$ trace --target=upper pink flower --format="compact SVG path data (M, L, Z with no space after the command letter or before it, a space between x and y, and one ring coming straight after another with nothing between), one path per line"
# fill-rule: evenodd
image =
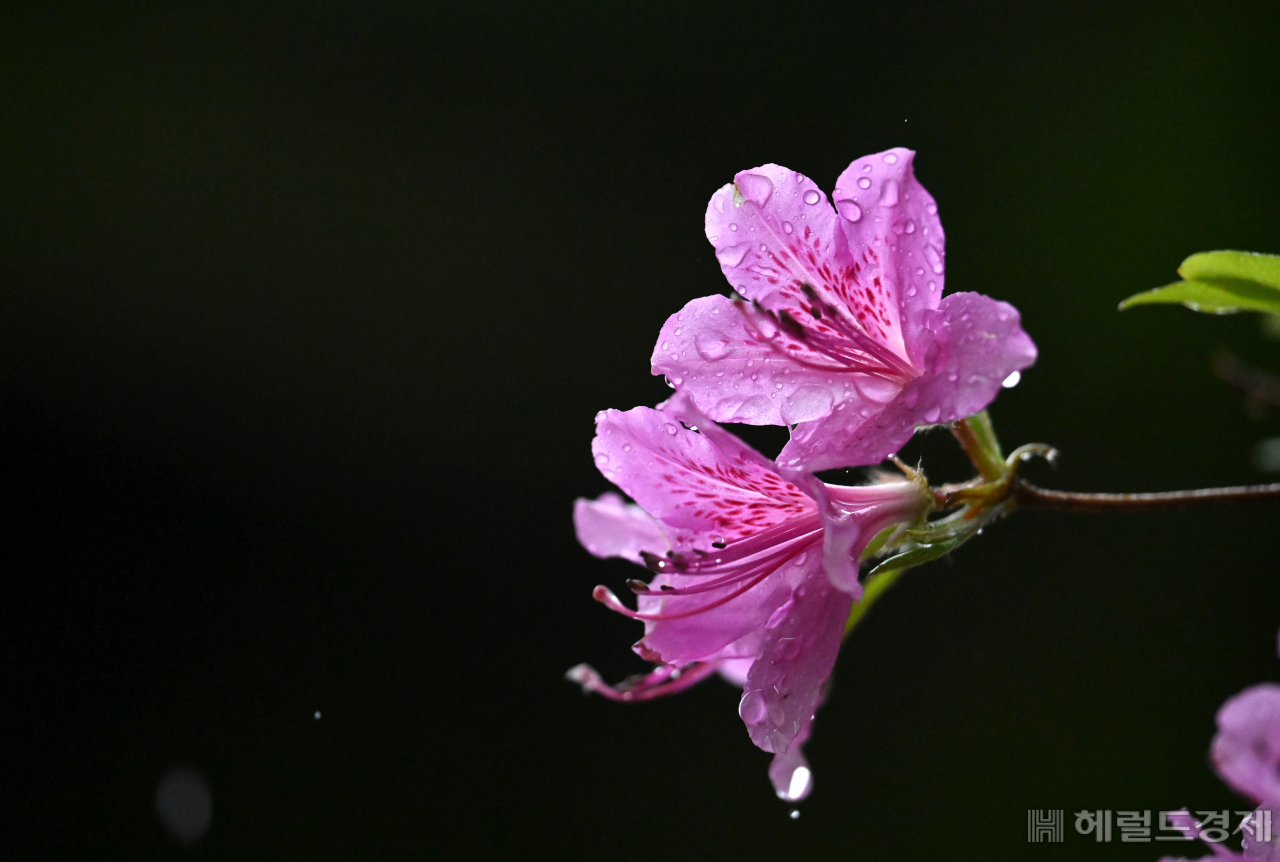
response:
M665 666L621 691L608 687L585 665L572 670L571 677L592 689L620 699L641 699L684 687L716 669L744 688L739 711L755 744L776 754L769 773L780 796L797 800L808 793L811 777L801 750L834 663L853 601L861 594L857 559L872 538L888 527L919 521L931 503L924 485L904 481L857 487L828 486L808 476L785 477L773 463L703 416L683 393L658 408L600 412L592 451L602 472L640 504L628 505L615 495L576 503L575 522L582 545L597 556L621 556L647 565L656 575L650 583L631 581L639 609L631 611L603 586L594 595L611 608L645 623L645 635L634 647L641 656Z
M833 204L807 177L772 163L743 173L713 195L706 213L706 232L726 277L745 302L717 295L694 300L664 324L652 358L653 371L689 393L701 409L717 421L796 425L777 462L790 469L818 470L875 463L897 451L919 425L954 421L986 408L1008 376L1033 364L1037 352L1013 306L970 292L943 297L944 236L934 200L913 175L911 150L897 148L856 160L838 179Z

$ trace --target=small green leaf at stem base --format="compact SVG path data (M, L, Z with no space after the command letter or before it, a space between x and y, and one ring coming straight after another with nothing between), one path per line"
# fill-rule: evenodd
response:
M903 570L899 569L869 575L861 599L853 605L845 627L846 638L856 625L865 615L873 604L899 576Z

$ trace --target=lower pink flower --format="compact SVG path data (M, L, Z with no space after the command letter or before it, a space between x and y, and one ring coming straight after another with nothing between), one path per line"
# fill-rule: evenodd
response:
M1280 685L1265 683L1251 687L1229 699L1220 709L1216 718L1218 730L1211 744L1211 760L1223 781L1258 806L1252 820L1251 829L1242 829L1242 854L1237 854L1200 834L1200 824L1188 815L1175 824L1190 837L1199 837L1215 854L1200 860L1280 860L1280 836L1275 833L1280 827ZM1160 862L1181 862L1173 857L1164 857Z
M645 636L633 647L639 655L660 665L653 673L613 688L585 664L572 669L570 677L588 689L618 700L642 700L683 689L716 671L744 689L738 710L755 745L776 755L769 773L775 789L784 800L801 800L811 789L811 774L801 751L831 673L853 602L861 595L857 559L873 538L890 527L918 522L929 510L932 498L922 482L900 481L857 487L829 486L806 474L789 474L701 414L688 398L679 393L659 408L599 413L593 451L600 470L640 505L627 504L615 494L576 502L575 523L580 541L596 557L620 556L647 566L655 575L648 584L635 579L628 584L637 596L637 610L628 609L607 587L597 587L593 595L612 609L645 623Z

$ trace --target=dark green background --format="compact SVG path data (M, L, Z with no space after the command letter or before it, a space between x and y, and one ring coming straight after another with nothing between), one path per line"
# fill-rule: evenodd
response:
M580 696L560 675L584 659L615 679L643 666L627 649L639 628L590 601L590 587L635 575L626 563L594 561L573 541L570 501L606 490L588 455L595 410L655 403L667 393L646 363L661 321L691 298L727 289L701 229L707 197L739 170L775 160L829 185L853 157L900 144L918 149L917 174L938 200L948 236L948 289L982 291L1019 306L1042 359L992 410L1005 442L1048 441L1064 450L1059 471L1034 468L1041 482L1071 489L1145 490L1258 481L1248 454L1280 421L1255 419L1207 367L1218 345L1280 370L1280 344L1263 339L1255 317L1207 318L1174 307L1115 312L1121 297L1169 281L1185 254L1222 247L1280 252L1280 83L1276 5L1148 3L1069 11L1066 4L569 4L367 2L9 8L0 19L0 448L3 539L0 852L8 858L395 859L1156 859L1169 845L1093 845L1070 831L1063 846L1025 844L1026 808L1243 808L1205 762L1216 707L1247 684L1280 677L1277 508L1124 517L1022 512L953 556L906 577L847 643L809 750L817 789L792 822L736 715L736 693L716 680L669 701L630 708ZM201 769L214 791L214 827L195 849L172 844L152 812L156 781L172 763ZM923 444L935 479L962 475L948 438Z

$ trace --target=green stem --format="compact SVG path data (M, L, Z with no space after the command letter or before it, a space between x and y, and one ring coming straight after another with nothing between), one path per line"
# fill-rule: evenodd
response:
M1001 454L1000 447L989 417L985 410L954 423L951 427L952 432L971 461L985 481L994 481L1006 475L1008 469Z

